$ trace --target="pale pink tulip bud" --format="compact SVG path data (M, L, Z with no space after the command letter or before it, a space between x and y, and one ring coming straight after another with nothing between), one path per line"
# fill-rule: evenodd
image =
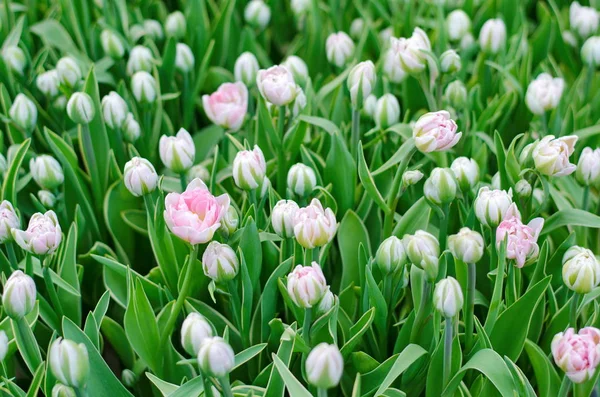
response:
M143 71L147 72L151 72L154 64L154 58L150 49L141 45L137 45L131 50L127 64L126 69L128 75L133 75L138 72Z
M472 189L479 181L479 167L476 161L472 159L465 157L459 157L453 161L451 165L451 169L453 172L457 180L462 191L466 192Z
M600 149L593 150L589 147L585 147L582 152L577 167L575 176L580 183L586 186L596 186L600 185Z
M211 325L205 317L198 313L192 312L187 316L182 325L181 330L181 344L186 352L192 356L197 357L201 344L205 339L213 336L213 331Z
M283 238L289 238L294 237L294 221L296 213L299 209L298 205L295 201L289 200L279 200L273 208L271 216L271 223L276 234Z
M230 373L235 364L235 354L231 346L222 338L217 336L213 337L205 338L201 344L198 354L198 365L204 374L218 378L224 377Z
M344 32L337 32L329 35L326 41L326 54L329 62L338 67L343 67L347 63L354 53L355 47L354 43L350 37Z
M390 44L389 48L385 51L383 62L383 72L386 77L393 83L399 83L403 81L408 75L407 71L403 67L400 61L400 51L403 50L402 42L398 39L391 37L389 40Z
M247 111L248 99L248 91L245 85L240 81L235 83L225 83L220 86L217 91L210 95L203 95L202 100L204 109L209 119L215 124L232 132L238 131L242 125Z
M481 29L479 37L479 44L484 51L491 54L496 54L505 47L507 34L506 30L506 26L503 20L498 18L499 19L490 19L485 22Z
M480 189L474 203L476 217L477 217L481 224L488 226L492 228L496 228L504 218L505 213L507 212L512 203L512 189L507 192L499 189L493 190L486 186Z
M535 164L535 168L544 175L557 177L569 175L576 170L576 166L569 161L569 157L574 153L574 146L579 137L573 135L556 138L551 135L545 137L533 148L532 155Z
M80 389L85 386L90 371L90 367L88 353L86 346L82 343L78 344L72 340L64 339L59 337L51 344L48 354L49 367L56 379L61 383L71 387Z
M192 137L185 129L181 128L175 136L168 136L164 135L160 138L159 147L160 158L165 166L174 172L180 174L185 172L191 168L194 162L195 156L195 146Z
M237 211L234 207L230 205L227 211L223 216L221 220L221 226L220 231L226 236L233 234L237 230L239 223L239 216Z
M287 188L297 195L303 197L311 193L317 184L316 175L312 168L301 163L297 163L290 167L287 177Z
M243 82L248 87L252 86L256 81L257 75L259 68L258 60L254 54L250 52L243 52L237 59L234 66L234 72L235 80Z
M307 207L301 208L297 211L294 220L294 234L299 244L306 248L310 249L322 246L326 244L332 240L336 232L338 226L333 212L330 208L324 209L320 201L315 197Z
M16 243L24 250L33 254L40 255L46 255L51 254L56 251L62 240L62 231L56 215L54 211L50 210L43 214L38 212L32 216L29 222L28 227L25 231L16 229L12 230L13 237Z
M125 121L128 115L128 106L124 99L115 91L111 91L108 95L103 97L101 103L103 120L113 130L122 128Z
M18 229L20 226L20 221L18 216L12 204L7 200L3 200L0 204L0 243L12 240L12 229Z
M410 171L405 171L402 177L402 182L404 187L406 188L413 185L417 183L422 179L424 175L421 171L417 170L408 170Z
M270 20L271 16L271 11L268 5L262 0L251 0L247 5L244 10L244 17L246 21L251 25L261 30L266 28Z
M400 114L400 105L396 97L392 94L388 93L379 98L376 104L375 110L373 116L375 123L381 128L387 128L399 122Z
M350 35L352 38L357 40L360 39L365 27L365 23L363 19L361 18L356 18L351 22L350 29Z
M436 284L434 291L433 298L434 305L437 311L444 317L451 318L457 315L463 306L464 301L462 291L460 285L456 279L452 277L448 277L441 280Z
M126 141L132 143L138 140L141 135L141 128L139 124L135 119L133 113L129 112L126 117L122 126L123 135Z
M44 207L49 209L54 208L54 207L56 203L56 197L52 192L45 190L40 190L37 194L37 196L40 202Z
M504 215L504 219L499 225L496 232L496 243L498 248L505 239L507 241L506 252L507 259L515 260L515 265L521 269L527 261L537 258L539 251L537 240L542 229L544 222L543 218L535 218L526 225L522 223L520 214L516 206L513 202Z
M449 39L452 41L460 41L466 34L470 32L471 28L471 18L462 10L458 9L449 13L446 19L446 26L448 33Z
M374 119L376 107L377 107L377 101L378 99L374 96L376 95L370 94L365 100L363 105L363 109L364 111L370 118Z
M154 40L162 40L164 34L162 26L160 22L156 20L151 19L143 20L143 27L144 33L150 37Z
M298 94L297 85L291 72L283 66L274 66L268 69L258 71L256 82L260 92L264 99L276 106L286 106L293 102Z
M326 292L327 286L325 278L320 267L316 262L312 262L311 266L303 266L299 265L287 276L287 290L290 297L295 304L302 308L310 308L317 304L322 298Z
M598 29L600 16L597 10L591 7L581 6L578 1L570 4L569 13L570 28L577 32L580 37L586 38L595 33Z
M139 157L135 157L127 162L124 168L124 182L126 187L134 196L138 197L150 193L155 190L158 180L158 176L153 165L146 159Z
M562 260L563 264L562 271L562 275L563 281L568 288L580 294L587 294L600 284L600 264L592 251L583 247L575 246L571 246L565 253Z
M407 257L405 249L401 239L400 239L395 236L391 236L386 239L380 244L375 257L377 265L384 275L393 274L405 264Z
M537 115L541 115L548 111L557 107L562 95L564 88L564 80L561 78L552 78L552 76L547 73L541 73L537 78L530 83L527 89L525 100L527 106L531 112Z
M440 247L437 238L431 234L422 230L418 230L414 235L405 235L403 238L403 243L408 257L411 263L424 271L429 281L434 281L437 277L439 270L439 263Z
M202 257L202 264L205 275L213 280L217 282L226 282L232 280L238 274L239 268L239 261L234 250L229 245L220 243L216 241L212 241L207 247Z
M22 318L34 309L36 298L36 288L34 280L29 276L25 274L22 271L18 270L13 272L6 282L2 297L2 304L6 313L10 318L15 319Z
M572 382L577 384L582 383L593 377L597 367L600 362L600 346L595 337L587 332L576 334L573 328L569 328L565 332L561 332L555 335L551 344L551 349L554 360L557 366L564 371L566 375Z
M284 60L281 65L285 67L293 74L295 81L301 84L305 83L309 77L309 73L307 64L305 63L303 59L295 55L291 55Z
M312 349L307 358L305 364L306 376L309 383L314 386L321 389L328 389L336 387L339 383L343 374L344 364L343 358L337 346L333 344L321 343Z
M391 44L394 49L395 47L399 56L399 60L403 70L411 74L417 74L421 72L426 68L428 61L426 52L431 51L431 44L428 37L424 31L417 27L414 30L410 38L391 39Z
M238 152L233 162L233 176L236 186L244 190L252 190L262 186L263 185L266 173L266 164L263 153L259 147L255 145L253 151L247 150Z
M454 174L451 169L435 167L432 171L429 177L425 182L424 187L424 196L433 203L438 205L450 203L456 198L457 186Z
M377 79L376 71L373 62L369 60L369 61L360 62L352 68L349 75L348 74L347 85L350 92L352 105L354 109L360 109L365 100L372 92L375 86Z
M473 264L478 262L482 258L485 246L483 238L481 234L468 228L465 227L460 229L459 233L448 237L448 247L453 256L464 263Z
M30 160L30 171L33 178L40 187L49 190L53 190L62 184L64 180L64 174L59 162L50 155L40 155L35 158Z
M145 71L139 71L134 74L131 80L131 90L135 98L139 103L146 104L151 104L155 102L157 98L157 83L153 76L149 73Z
M202 180L198 179L194 179L187 187L185 191L181 194L173 192L168 194L165 199L165 205L164 218L167 225L171 232L181 239L193 245L207 243L212 239L215 232L221 225L220 221L228 209L230 200L227 194L216 197L211 194Z
M446 151L456 145L462 136L462 132L457 132L458 127L454 121L450 117L450 113L446 111L439 111L427 113L420 117L413 128L413 136L417 149L425 153L437 151Z

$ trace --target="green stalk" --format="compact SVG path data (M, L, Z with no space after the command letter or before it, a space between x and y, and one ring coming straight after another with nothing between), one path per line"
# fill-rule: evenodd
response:
M572 384L569 378L565 375L562 380L559 392L557 397L568 397L570 389L571 389L571 384Z
M589 202L590 189L589 185L586 185L584 189L583 195L582 208L585 211L587 211Z
M6 245L6 247L11 266L14 270L18 270L18 262L14 248L13 242L11 241L7 241L5 245Z
M351 141L351 153L353 158L356 159L357 157L358 147L360 139L360 110L356 108L352 108L352 118Z
M471 351L472 346L473 333L474 317L474 299L475 295L476 275L476 265L472 263L467 264L468 269L467 280L466 301L467 305L465 313L465 352Z
M187 187L187 177L185 172L183 172L179 175L180 177L180 182L182 190L182 192L186 192L185 191Z
M505 270L506 266L506 260L505 255L500 256L498 255L498 269L489 310L488 313L485 324L485 328L487 332L490 332L494 325L496 321L499 314L502 297ZM495 243L492 243L493 247L495 247ZM495 232L491 234L494 236Z
M199 377L200 376L203 383L204 389L204 393L205 397L213 397L212 386L210 381L207 376L204 375L200 369Z
M575 291L571 300L570 311L570 319L569 324L576 332L577 330L578 308L581 295L578 293L576 292Z
M412 157L416 150L414 146L405 158L401 160L395 175L387 200L388 211L384 217L384 230L383 239L391 236L393 229L393 221L400 195L399 194L402 183L402 177Z
M507 270L508 276L505 295L506 305L509 306L513 304L516 300L516 296L515 273L515 266L509 265Z
M422 294L420 303L411 332L410 341L412 343L416 343L420 335L420 332L425 320L426 316L426 309L429 298L431 287L431 283L425 278L423 278L422 290Z
M424 72L419 75L417 79L423 91L426 98L430 113L437 110L437 106L436 101L432 93L428 83L427 80L427 74Z
M305 248L304 253L304 266L311 266L311 265L313 258L313 249L307 248Z
M312 308L306 308L305 311L304 320L302 330L302 336L307 346L310 347L310 329L312 318Z
M449 218L449 211L450 203L443 203L442 206L443 217L440 220L440 227L438 237L439 242L440 246L440 252L444 252L446 248L446 244L448 228Z
M541 116L543 133L544 133L544 136L548 135L548 124L547 115L545 111Z
M318 388L318 397L327 397L328 395L327 389L322 388Z
M115 154L119 167L123 167L126 161L126 155L125 150L123 145L123 141L122 132L120 127L118 127L114 129L115 141Z
M285 150L282 143L278 149L277 158L277 190L283 199L286 195L286 187L287 168ZM279 137L283 143L283 139L285 132L285 122L286 106L279 106L278 129Z
M281 241L280 247L280 251L279 264L283 263L284 260L287 259L287 246L288 240L287 238L283 238Z
M452 359L452 349L453 333L453 329L452 318L446 316L445 321L444 346L443 371L443 388L448 384L450 378Z
M43 268L43 276L46 288L53 306L58 315L59 318L62 318L63 314L63 311L61 303L55 288L53 284L48 266L47 267L44 263Z
M233 397L233 393L231 387L228 376L226 376L219 379L220 383L222 387L224 397Z
M242 336L244 346L248 345L248 339L247 332L242 331L242 320L240 310L238 309L241 305L240 299L238 294L237 287L234 280L230 280L228 283L228 289L231 296L230 302L231 306L232 313L235 319L238 329Z

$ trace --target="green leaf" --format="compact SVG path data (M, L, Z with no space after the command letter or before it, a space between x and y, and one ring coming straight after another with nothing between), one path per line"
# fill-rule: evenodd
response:
M565 209L556 212L546 219L541 235L545 234L564 226L582 226L592 228L600 228L600 216L596 215L584 210L572 208L573 209Z
M291 329L283 332L277 354L278 359L283 363L284 367L290 365L296 338L291 334L294 333ZM264 396L267 397L284 397L284 382L282 377L276 367L272 365L271 369L269 379Z
M431 207L427 202L425 198L421 197L406 211L394 229L393 234L399 238L401 238L406 234L411 234L419 230L426 230L429 222Z
M17 194L16 183L21 166L31 142L31 139L26 139L19 147L12 160L7 172L2 188L2 194L3 200L9 200L16 208L17 204Z
M410 138L396 151L393 156L376 170L372 172L372 176L376 176L388 170L401 162L411 155L415 148L414 139Z
M101 330L104 336L115 350L125 367L129 368L133 368L136 359L134 351L129 342L126 334L121 325L109 317L105 317L101 323Z
M198 376L179 387L173 393L169 394L169 397L184 397L195 396L199 395L204 390L204 386L202 377Z
M339 207L339 213L343 214L348 210L352 208L354 204L354 192L356 184L356 167L354 161L343 140L339 133L331 136L331 147L326 160L326 165L324 175L326 184L332 183L333 187L332 193Z
M362 221L355 212L349 210L342 220L338 229L337 237L339 245L342 262L342 277L340 289L342 290L351 284L357 285L361 285L361 279L360 274L365 270L359 269L359 247L362 243L367 252L367 256L371 256L370 242L368 232Z
M38 36L43 41L45 45L56 48L67 53L74 55L84 56L76 46L68 32L58 20L52 19L45 19L33 25L29 29L30 31Z
M179 386L162 380L156 376L149 372L144 372L147 377L157 389L161 392L164 397L168 396L176 392Z
M79 279L76 262L78 229L76 223L73 223L70 228L65 242L63 251L61 255L61 263L59 271L60 278L70 285L78 294L74 295L69 291L63 288L57 289L57 294L62 304L62 307L65 315L78 325L81 324L82 317Z
M251 218L249 218L246 223L243 230L239 245L243 252L248 267L248 271L252 285L257 285L261 274L262 262L262 250L259 233L255 221Z
M241 366L262 352L267 345L267 343L262 343L250 347L235 355L235 364L233 370Z
M358 159L358 174L361 182L366 191L369 195L382 210L387 214L390 210L383 197L379 191L371 174L366 163L364 155L364 151L362 146L362 142L359 142Z
M535 376L538 386L538 392L540 393L540 397L552 397L557 395L559 390L561 381L554 368L553 364L541 348L530 340L526 340L524 348L532 365Z
M284 363L275 353L272 356L274 364L282 378L290 395L296 397L312 397L311 393L297 380Z
M38 392L44 378L45 372L45 362L41 362L35 372L27 393L26 397L34 397L38 396Z
M20 353L28 368L31 373L34 374L42 362L42 358L37 341L30 325L24 318L22 318L15 320L11 320L13 334Z
M327 119L319 117L305 115L301 115L297 117L299 120L324 130L330 135L335 135L340 133L339 128L331 121Z
M342 347L340 351L343 357L348 357L352 353L354 349L360 342L363 335L368 331L373 320L375 316L375 308L372 308L365 312L362 316L350 329L349 333L350 337Z

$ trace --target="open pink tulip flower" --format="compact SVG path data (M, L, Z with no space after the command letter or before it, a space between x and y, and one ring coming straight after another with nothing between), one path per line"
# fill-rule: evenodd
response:
M62 240L62 231L55 212L51 210L43 214L38 212L32 216L26 230L21 230L13 229L12 231L15 242L24 250L36 255L45 255L52 254L59 246Z
M458 143L462 135L462 132L457 132L458 128L456 122L450 118L450 113L444 110L440 111L426 113L417 120L413 129L413 136L417 149L424 153L439 151L445 151L450 149Z
M235 83L225 83L220 86L217 91L210 95L204 95L202 98L204 109L208 117L213 123L231 131L238 131L243 123L247 111L248 101L248 91L245 85L240 81Z
M574 383L582 383L593 377L600 360L600 331L592 327L586 327L576 334L573 328L569 328L564 332L558 333L553 339L551 345L551 349L554 360L557 366L564 371L567 377Z
M200 178L195 178L187 187L183 193L169 193L165 199L165 205L164 218L168 227L173 234L192 245L207 243L212 239L215 232L220 227L222 218L226 213L229 207L230 197L226 194L216 197L211 194L204 182Z
M528 260L537 257L539 251L539 247L537 241L544 224L543 218L535 218L526 225L522 223L520 214L515 204L513 202L504 215L504 220L499 224L496 234L496 242L498 247L506 237L507 241L506 255L508 259L514 259L517 267L522 268Z

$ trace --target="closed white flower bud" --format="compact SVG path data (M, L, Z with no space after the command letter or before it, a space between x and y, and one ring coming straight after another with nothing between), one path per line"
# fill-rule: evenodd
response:
M290 55L284 60L281 65L287 68L292 74L296 82L303 84L308 80L309 76L308 66L307 65L302 58L294 55Z
M36 300L36 288L34 280L29 276L25 274L22 271L18 270L13 272L6 282L2 297L2 302L4 310L9 317L13 319L17 319L22 318L33 310Z
M407 258L404 246L401 240L395 236L391 236L384 240L380 245L376 253L376 262L379 268L384 275L392 274L405 264Z
M581 55L582 59L588 66L593 67L598 67L600 64L600 36L594 36L587 39L583 45L581 49Z
M357 18L352 21L350 28L350 36L355 39L359 39L361 36L363 32L365 25L365 21L361 18Z
M159 149L160 157L164 165L176 173L180 174L185 172L192 167L195 157L195 148L193 140L190 134L185 129L181 128L175 136L161 136L159 143Z
M4 61L11 70L16 73L22 75L24 71L26 64L27 59L25 54L21 48L17 46L8 46L2 50L2 56Z
M394 34L394 29L391 25L379 32L378 37L381 43L384 43L384 45L388 45L390 41Z
M44 72L37 76L36 81L37 87L41 93L50 98L55 97L59 92L59 85L60 83L58 73L55 69Z
M287 177L287 183L288 189L299 196L306 196L312 192L315 187L317 182L315 173L312 168L301 163L297 163L290 167Z
M183 43L177 43L176 48L176 52L175 65L178 70L183 73L187 73L191 71L194 67L195 63L195 58L191 49L189 46Z
M344 367L344 360L337 346L325 343L321 343L312 349L306 360L305 366L307 381L312 385L321 389L328 389L336 387L339 383L341 379Z
M208 277L217 282L226 282L232 280L238 274L239 268L239 261L234 250L229 245L220 243L216 241L212 241L207 247L202 257L202 263L204 274Z
M286 106L293 102L298 94L298 87L291 72L283 66L274 66L265 70L259 70L257 74L256 82L260 92L264 99L276 106Z
M452 41L460 41L466 34L470 32L471 28L471 21L469 17L463 10L458 9L449 13L446 19L446 26L448 33L449 39Z
M139 157L134 157L124 165L124 182L126 187L134 196L138 197L150 193L155 190L158 180L158 176L153 165L146 159Z
M12 204L7 200L3 200L0 204L0 243L12 240L12 229L18 229L20 226L20 221L18 216Z
M235 80L243 82L248 87L252 86L256 81L257 75L259 68L258 60L254 54L250 52L243 52L237 59L234 66L234 72Z
M139 24L135 24L130 26L129 31L129 36L132 42L136 42L142 38L143 36L147 34L147 33L143 26Z
M296 213L299 208L298 204L292 200L279 200L273 208L271 216L271 223L276 234L283 238L290 238L294 237L294 221Z
M325 278L320 267L316 262L312 262L311 266L306 266L298 265L287 277L287 291L292 301L298 306L302 308L310 308L318 304L327 291L327 286Z
M408 72L405 70L403 65L400 61L400 55L405 48L403 40L401 40L392 37L386 42L389 43L389 48L385 52L383 62L383 74L393 83L400 83L408 76Z
M481 29L479 37L479 44L484 51L491 54L496 54L505 47L507 33L505 24L503 20L498 18L499 19L490 19L486 21Z
M427 199L433 203L439 205L449 203L454 200L456 196L457 186L455 176L451 169L438 167L433 169L429 177L425 182L424 187L424 194Z
M460 41L460 48L464 50L464 49L468 49L469 47L473 46L475 42L475 38L474 37L471 33L466 33Z
M52 104L52 105L56 110L63 111L63 112L66 110L67 100L66 96L62 95L59 95L54 101Z
M235 355L233 350L231 347L223 338L217 336L204 339L204 340L201 344L198 354L198 364L201 370L204 374L218 378L226 376L233 368L235 364Z
M405 171L402 177L403 185L406 188L413 185L417 183L422 179L424 175L421 171L417 170L408 170L410 171Z
M463 82L459 80L456 80L448 84L444 93L444 97L449 104L456 109L463 109L467 101L467 90Z
M573 154L575 144L578 139L576 135L564 136L556 139L551 134L543 138L540 142L536 144L532 151L532 155L536 169L544 175L558 177L572 174L576 170L576 166L569 161L569 157Z
M143 71L139 71L134 74L131 81L131 89L134 96L137 101L141 103L152 103L156 100L157 94L157 85L156 81L152 75L147 72Z
M455 176L462 191L468 191L472 189L479 181L479 167L476 161L472 159L465 157L459 157L452 162L451 168Z
M530 183L526 180L525 179L521 179L516 183L515 188L516 193L521 197L529 197L532 193L532 187Z
M251 25L256 27L262 30L267 26L270 20L271 16L271 11L268 5L262 0L251 0L247 5L244 10L244 15L245 21Z
M330 208L324 209L320 201L314 198L309 205L296 211L294 219L294 234L299 244L305 248L311 249L317 247L323 246L332 240L337 230L337 224L335 216L333 212Z
M127 115L125 120L121 128L124 136L125 140L132 143L138 140L141 135L141 128L139 124L135 119L133 113L129 112Z
M133 75L137 72L142 71L151 72L154 64L154 59L152 53L150 49L141 45L136 45L130 52L129 57L126 68L127 74Z
M329 286L328 285L327 290L319 302L316 308L316 311L317 315L321 315L325 314L334 306L335 302L335 296L331 291Z
M201 344L205 339L213 336L213 331L210 324L205 317L196 312L192 312L187 316L182 325L181 330L181 344L187 353L192 356L197 357Z
M568 288L580 294L587 294L600 283L600 264L592 251L583 247L573 246L566 251L563 257L562 277L565 284Z
M56 201L56 197L52 192L45 190L40 190L37 195L40 202L45 208L49 209L54 208Z
M462 291L460 285L456 279L452 277L448 277L441 280L435 286L433 298L435 308L441 315L447 318L451 318L458 314L462 307L464 302Z
M377 98L372 94L365 99L363 107L364 112L371 118L374 119L376 107L377 107Z
M5 331L0 331L0 362L4 361L5 358L8 352L8 342L9 344L8 338Z
M167 35L175 38L180 39L184 37L186 33L186 20L184 14L180 11L175 11L167 16L165 23L165 31Z
M91 97L87 93L81 92L75 92L70 98L67 104L67 113L70 119L74 122L78 124L89 124L93 119L95 115L95 109L93 101Z
M231 235L237 230L239 223L239 216L236 209L231 205L230 205L225 213L221 219L221 225L220 230L227 236Z
M562 38L565 43L566 44L574 48L576 48L578 45L577 39L573 33L573 32L568 30L564 30L563 32L562 30Z
M76 397L76 395L75 390L71 387L58 383L52 388L52 392L51 396L54 397Z
M411 74L417 74L422 72L428 64L428 55L425 53L431 51L431 44L427 35L423 30L417 27L414 30L410 38L402 38L398 39L394 38L390 39L392 48L396 49L402 69Z
M297 18L298 18L302 17L304 13L308 12L311 8L312 4L312 0L291 0L291 7L292 11Z
M64 181L64 174L61 165L56 159L49 155L40 155L35 158L30 160L30 171L33 178L40 187L47 190L52 190L61 185Z
M51 371L58 381L68 386L75 388L82 388L85 384L89 374L89 360L86 346L82 343L78 344L73 341L59 337L52 344L49 350L48 357Z
M136 375L132 370L128 369L124 369L121 375L121 379L124 385L129 388L133 388L137 382L138 380Z
M347 80L347 85L350 92L352 105L356 110L361 108L365 98L369 96L374 88L377 80L375 66L372 61L365 61L357 64L351 70Z
M82 73L81 69L78 64L73 58L69 57L63 57L57 62L56 67L60 82L65 86L71 88L75 87L82 78Z
M148 19L143 21L143 27L144 33L150 37L155 40L161 40L164 36L163 30L162 26L158 20Z
M564 80L561 78L552 78L552 76L546 73L541 73L537 78L530 83L527 89L525 100L527 106L531 112L537 115L541 115L548 111L557 107L562 95L564 88Z
M121 129L128 115L128 107L125 101L117 92L111 91L108 95L104 96L101 101L102 113L104 121L111 129Z
M29 134L34 129L36 125L38 112L35 103L24 94L19 93L16 97L12 105L9 110L9 115L15 124Z
M330 34L326 41L326 55L329 62L338 67L343 67L347 63L354 53L355 47L354 43L350 37L344 32L339 32Z
M481 234L468 228L465 227L460 229L459 233L448 237L448 246L454 257L463 262L473 264L478 262L482 258L485 246L484 240Z
M571 3L569 10L569 20L571 29L577 32L581 38L586 38L595 33L598 29L600 16L597 10L591 7L581 6L578 1Z
M455 50L450 49L441 54L440 59L441 71L444 73L454 73L459 72L462 66L461 59Z
M120 37L116 33L108 29L102 31L100 38L101 44L105 54L114 59L119 59L123 57L125 50L123 43Z
M379 98L376 104L374 115L374 119L376 124L381 128L386 128L398 123L400 116L400 105L397 99L394 95L388 93Z
M490 190L490 188L486 186L480 189L474 203L476 217L477 217L481 224L488 226L491 228L496 228L502 221L506 212L512 203L512 190L506 191L497 189L495 190Z
M593 150L589 147L583 148L583 150L579 159L575 176L580 183L587 186L591 185L597 187L600 183L600 149Z
M437 238L431 234L422 230L418 230L414 235L405 235L403 238L403 242L408 258L412 264L425 271L428 281L434 281L437 277L439 269L439 263L440 247Z
M244 190L252 190L262 186L266 173L266 164L263 153L259 147L255 145L253 151L247 150L238 152L233 162L233 176L236 186Z
M210 180L210 174L208 170L204 165L200 164L196 164L189 169L187 173L188 180L193 180L197 178L201 179L205 184L208 184Z
M292 115L294 118L298 116L306 106L307 102L307 99L302 88L298 87L297 88L297 95L293 103L292 110Z

